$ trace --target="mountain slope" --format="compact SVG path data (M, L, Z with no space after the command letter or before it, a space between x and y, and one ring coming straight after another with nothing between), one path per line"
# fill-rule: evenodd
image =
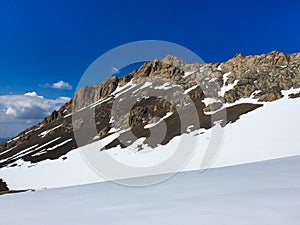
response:
M4 179L10 188L39 188L81 184L99 181L99 176L90 169L82 158L80 152L94 151L101 156L108 154L116 160L126 164L142 167L156 164L159 160L163 161L172 155L174 147L184 140L188 143L195 143L197 149L190 162L185 166L185 170L198 169L204 154L203 149L207 148L214 128L218 126L225 130L224 142L218 157L212 166L217 167L299 154L295 127L300 124L297 114L299 110L300 76L300 53L290 54L273 52L258 56L243 56L239 54L225 63L199 64L188 64L176 57L169 56L164 59L147 62L137 70L122 78L118 78L114 76L102 83L84 87L77 92L72 100L37 125L27 130L0 146L0 178ZM141 176L152 173L136 173ZM160 173L177 172L167 170Z

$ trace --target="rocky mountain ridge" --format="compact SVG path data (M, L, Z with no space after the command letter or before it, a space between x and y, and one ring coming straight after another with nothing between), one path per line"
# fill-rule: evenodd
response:
M18 166L16 161L20 159L34 163L49 159L56 159L63 156L68 152L78 147L78 141L74 136L73 130L82 130L82 145L104 138L121 129L125 130L129 128L137 137L149 137L150 131L144 126L157 122L163 117L168 125L168 130L164 139L157 143L157 140L146 140L145 143L154 148L157 144L167 144L174 137L179 135L195 121L199 121L201 125L195 126L191 129L208 128L212 126L212 114L218 121L222 113L226 113L226 119L222 120L222 125L235 122L242 115L263 106L263 102L275 101L283 97L282 91L294 89L295 93L290 94L289 98L296 98L300 96L299 90L300 86L300 53L288 54L274 51L270 53L256 56L243 56L239 54L224 63L188 64L176 56L168 56L163 59L157 59L143 64L140 68L121 78L114 76L101 83L83 87L77 91L73 99L35 126L22 132L16 137L0 145L0 166ZM104 149L109 149L118 145L124 148L129 146L132 141L128 133L124 132L121 136L107 145ZM97 137L88 134L91 124L95 124L97 129ZM125 111L126 105L133 101L135 102L130 111ZM191 104L187 102L189 98L197 112L191 113ZM251 99L256 101L255 103L243 102L243 99ZM155 96L148 96L151 89L155 89ZM186 127L182 127L180 120L187 120ZM165 99L169 96L175 100L171 103ZM183 118L180 117L178 110L182 112ZM117 110L112 110L116 104ZM179 91L183 90L184 95Z

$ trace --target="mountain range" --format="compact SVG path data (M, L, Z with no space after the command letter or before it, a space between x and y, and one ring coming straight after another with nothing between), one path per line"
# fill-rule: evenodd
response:
M192 170L211 167L221 167L300 154L296 135L297 131L300 93L300 53L287 54L274 51L266 54L250 56L238 54L224 63L189 64L174 55L144 63L141 67L122 77L113 76L103 82L80 88L71 100L36 125L27 129L16 136L0 145L0 186L1 190L14 189L38 189L91 183L105 180L99 176L99 172L91 162L86 163L87 158L80 153L92 151L99 159L107 153L115 160L127 165L140 168L156 165L160 161L168 160L178 147L180 151L180 163L173 168L162 169L157 173L173 173L181 170ZM104 171L104 179L129 179L131 175L119 173L113 176L108 171ZM204 150L210 146L210 142L219 142L209 157ZM151 171L140 172L144 169L139 169L135 176L143 176L156 175ZM215 139L214 130L217 126L224 133ZM181 140L193 146L180 145Z

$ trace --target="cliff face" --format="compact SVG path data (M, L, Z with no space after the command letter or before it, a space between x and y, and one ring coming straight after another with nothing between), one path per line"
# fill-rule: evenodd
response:
M195 125L192 129L203 128L207 129L211 127L212 116L218 117L222 112L227 114L227 118L222 120L222 126L236 121L242 115L263 106L264 102L270 102L283 98L283 91L300 88L300 53L286 54L274 51L270 53L256 56L243 56L239 54L225 63L189 64L174 56L168 56L162 60L157 59L146 63L136 70L121 78L113 76L102 83L83 87L75 94L74 98L35 126L21 133L15 138L0 145L0 166L17 166L15 162L19 159L32 162L37 162L47 159L56 159L63 156L68 152L78 147L74 137L73 129L87 131L89 126L94 123L98 133L96 137L86 133L82 134L82 143L86 144L110 135L119 129L125 130L130 129L137 137L146 137L145 143L153 147L159 144L166 144L173 138L187 129L179 120L187 121L186 126L191 125L195 120L199 120L199 126ZM147 140L150 131L144 126L158 122L162 118L166 121L167 127L166 137L162 140ZM114 140L105 147L106 150L118 145L125 147L123 139L130 143L130 135L125 131L119 138ZM296 98L300 96L299 90L294 93L290 94L290 98ZM196 112L192 112L192 105L196 107ZM125 107L132 106L129 110ZM169 97L173 101L167 101ZM245 100L250 99L252 103ZM192 104L186 102L190 100ZM95 114L95 118L90 116Z
M91 86L85 86L78 90L74 97L74 102L77 104L74 104L74 111L76 111L86 106L90 105L98 100L99 100L108 96L109 95L117 88L119 79L115 76L112 76L107 80L100 84L95 84Z

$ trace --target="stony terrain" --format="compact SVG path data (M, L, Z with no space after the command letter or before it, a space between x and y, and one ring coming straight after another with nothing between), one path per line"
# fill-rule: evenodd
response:
M188 64L174 56L168 56L163 59L156 59L143 65L138 69L125 76L120 78L113 76L102 83L83 87L75 94L74 98L35 126L23 131L16 137L0 145L0 167L10 167L19 166L16 162L20 159L34 163L49 159L63 158L65 154L79 146L84 145L108 136L119 130L124 130L120 137L115 139L101 150L108 150L112 147L119 145L125 148L133 142L131 132L135 135L135 138L146 137L145 143L152 147L162 144L166 144L174 137L190 130L201 128L209 129L217 120L224 126L229 123L234 123L242 115L263 106L263 103L277 100L283 97L282 91L300 88L300 53L288 54L273 51L267 54L245 57L240 54L224 63ZM162 117L167 125L167 131L163 140L148 139L150 131L145 125L157 123ZM300 97L300 91L290 94L290 98ZM97 132L94 136L93 126L96 126ZM73 131L74 130L77 137L76 142ZM132 105L131 109L127 109L128 105ZM253 101L243 101L249 98Z

